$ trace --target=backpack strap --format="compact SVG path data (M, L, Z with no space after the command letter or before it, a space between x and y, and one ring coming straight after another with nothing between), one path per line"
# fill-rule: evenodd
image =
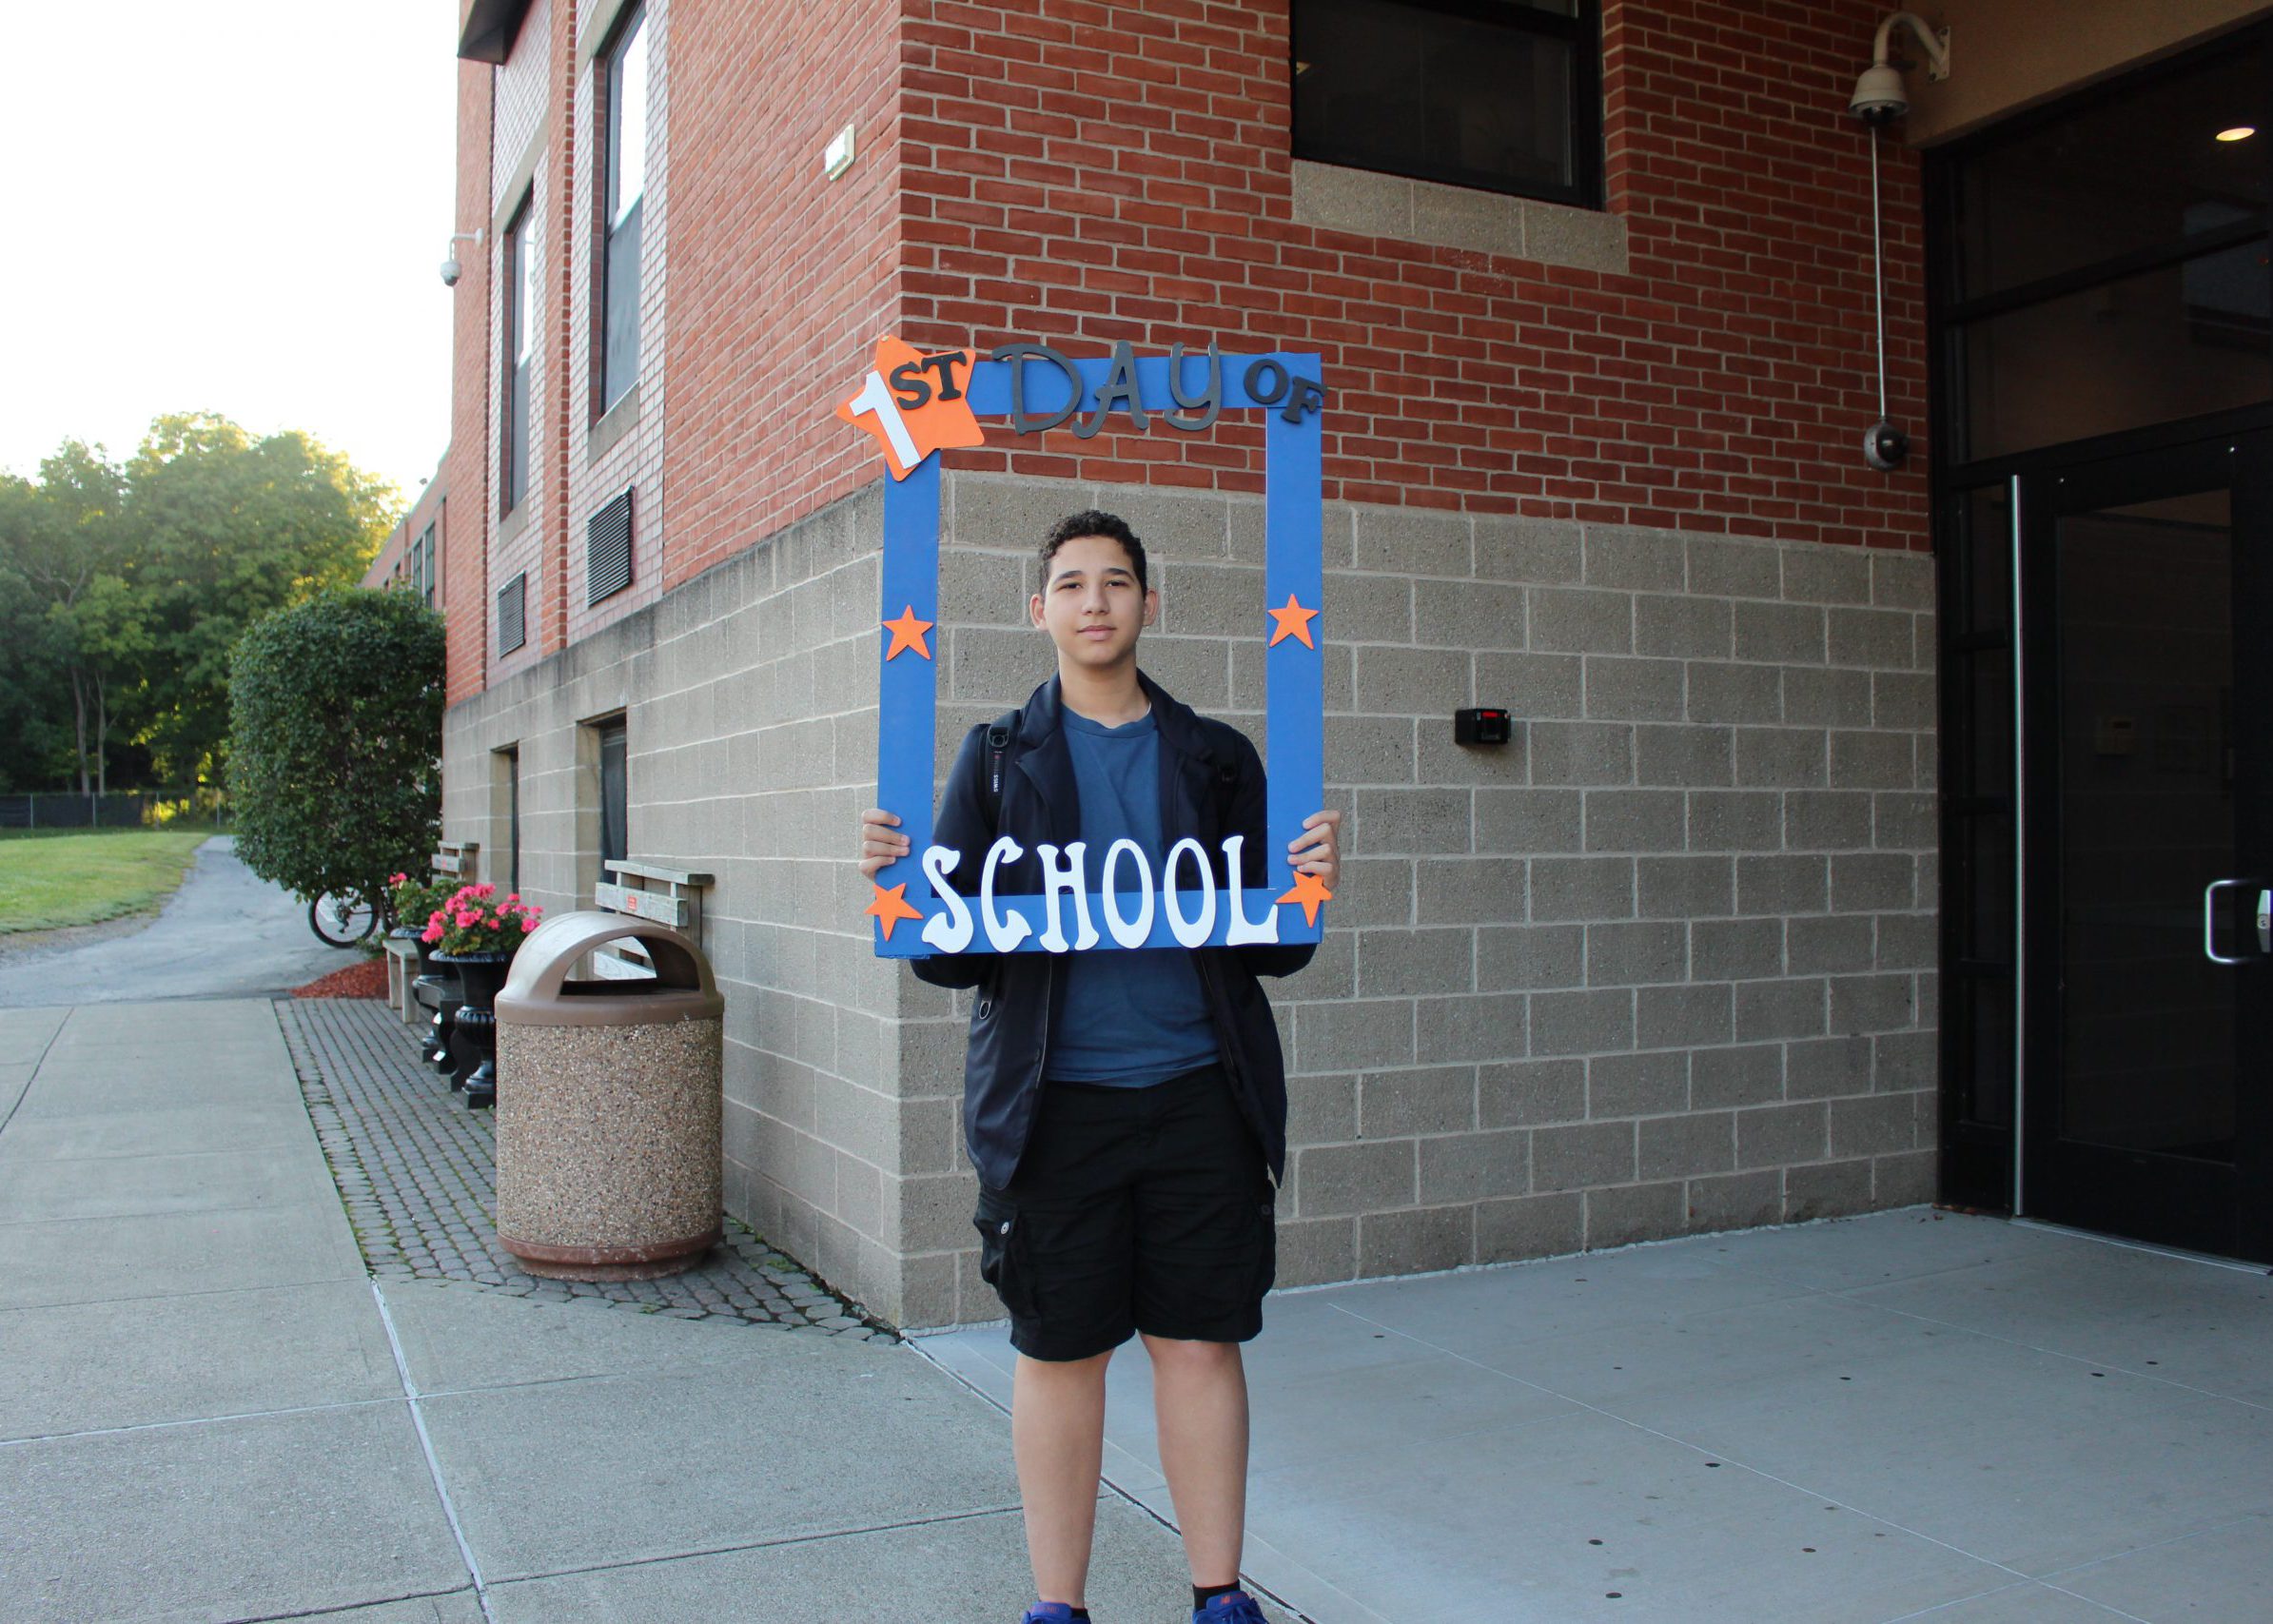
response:
M990 830L999 832L1005 763L1010 747L1017 737L1022 712L1013 708L990 725L988 731L988 769L984 795Z

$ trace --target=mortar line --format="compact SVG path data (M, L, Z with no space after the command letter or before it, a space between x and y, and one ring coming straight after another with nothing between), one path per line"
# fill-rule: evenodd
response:
M452 1534L473 1583L476 1601L485 1620L495 1622L479 1562L464 1534L457 1509L436 1454L422 1414L419 1390L410 1373L394 1321L378 1280L370 1281L370 1289L383 1325L412 1421L433 1483Z

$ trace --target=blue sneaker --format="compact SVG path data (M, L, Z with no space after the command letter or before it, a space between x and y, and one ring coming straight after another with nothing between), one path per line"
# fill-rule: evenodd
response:
M1259 1604L1243 1591L1236 1590L1211 1598L1204 1608L1195 1610L1192 1615L1193 1624L1268 1624Z
M1069 1604L1038 1601L1035 1605L1028 1610L1020 1624L1069 1624L1073 1616L1073 1610Z

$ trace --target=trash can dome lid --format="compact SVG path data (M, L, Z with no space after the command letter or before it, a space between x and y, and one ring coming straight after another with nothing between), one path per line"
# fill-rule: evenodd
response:
M637 1024L721 1014L723 1006L708 958L691 938L661 923L612 912L580 910L548 917L520 943L505 987L495 999L500 1019L533 1024ZM570 969L596 948L623 939L635 940L655 965L655 979L605 983L604 996L589 984L567 982Z

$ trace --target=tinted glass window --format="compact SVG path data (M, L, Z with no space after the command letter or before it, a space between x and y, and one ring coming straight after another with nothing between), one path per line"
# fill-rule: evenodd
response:
M1299 0L1293 9L1294 149L1296 157L1592 205L1597 203L1598 49L1591 8L1571 4L1527 5L1511 0L1427 3L1418 0Z
M2273 128L2237 139L2218 138L2258 125L2265 97L2263 52L2254 40L2237 43L2195 68L2149 79L2127 92L2082 106L2070 116L2026 127L1968 156L1957 187L1957 292L1971 299L2242 222L2263 220L2266 204L2267 149Z

